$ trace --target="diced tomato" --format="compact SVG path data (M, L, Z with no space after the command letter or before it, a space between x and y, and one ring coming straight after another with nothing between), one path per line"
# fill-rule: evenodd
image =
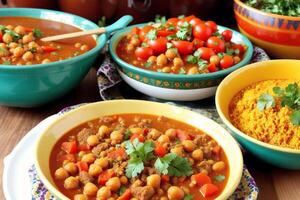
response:
M134 135L133 133L130 139L132 142L137 138L139 141L140 142L144 142L145 140L144 136L140 134L135 133Z
M216 72L217 70L216 64L214 63L210 63L207 67L207 68L209 71L210 72Z
M75 162L76 160L76 159L74 154L65 154L61 155L58 155L57 160L58 162L63 163L65 161Z
M143 131L144 136L145 135L148 135L149 131L150 131L149 128L145 128Z
M175 34L175 31L168 30L164 29L165 30L158 30L157 35L159 37L165 37L170 35Z
M81 151L89 151L91 149L90 145L86 144L81 144L78 146L78 150Z
M144 26L141 30L140 28L139 35L139 37L142 42L144 42L145 38L146 38L146 34L152 29L153 29L153 27L149 25L146 25L148 26Z
M166 183L167 182L169 182L170 178L168 175L161 175L161 180Z
M176 132L176 134L180 141L189 140L191 139L189 135L185 132L183 130L177 129Z
M160 157L163 157L167 152L165 148L161 145L157 143L155 147L155 154Z
M192 42L184 41L172 41L172 42L176 48L177 48L179 53L182 55L187 55L192 53L193 51L193 44Z
M0 42L4 41L3 40L2 37L3 39L3 35L1 31L0 32Z
M186 17L183 19L189 22L193 19L198 18L194 15L191 15Z
M205 174L203 173L200 173L192 175L191 179L196 181L197 185L198 186L202 186L208 183L211 183L211 178Z
M202 194L205 198L214 196L215 195L219 192L219 188L215 185L211 183L208 183L204 185L200 188L201 195Z
M192 43L193 43L194 47L194 49L197 49L204 46L204 41L203 41L199 39L195 38Z
M126 189L124 193L117 199L120 200L130 200L130 199L132 195L130 189Z
M131 31L132 34L138 35L140 31L140 28L136 27L134 27Z
M119 157L124 158L126 157L126 153L124 148L119 148L113 151L108 153L107 157L114 159L117 159Z
M239 56L242 56L244 54L245 50L244 46L240 44L236 44L231 47L231 48L235 50L239 50Z
M63 142L61 146L61 149L67 153L72 154L73 154L77 153L77 146L76 141L71 141L73 142Z
M35 29L28 27L24 27L25 31L27 32L31 32Z
M98 184L102 186L106 184L107 181L111 178L115 176L115 172L112 170L108 170L101 172L99 175L98 180Z
M212 148L214 149L212 151L215 155L219 155L221 150L221 147L218 145Z
M179 20L178 18L170 18L167 20L167 24L171 24L175 26L176 26Z
M51 52L57 51L57 48L50 46L41 46L42 50L46 53L50 53Z
M89 167L87 163L85 162L79 161L78 163L77 161L77 166L80 172L81 171L86 171L87 172Z

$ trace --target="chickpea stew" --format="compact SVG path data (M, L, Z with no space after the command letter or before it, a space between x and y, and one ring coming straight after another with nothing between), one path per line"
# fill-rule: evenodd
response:
M169 200L206 200L215 199L222 191L227 183L229 172L228 162L223 150L213 139L201 131L187 124L161 116L142 114L119 114L121 115L105 116L82 124L63 135L55 145L51 152L50 159L50 171L54 181L59 190L70 199L79 200L104 200L108 199L123 200Z
M83 54L96 46L96 40L91 36L87 36L55 42L43 42L39 39L42 37L67 33L81 31L79 28L66 24L54 21L47 20L27 17L0 17L0 64L11 65L23 65L42 64L66 59Z
M176 74L195 74L210 73L229 68L240 62L243 58L247 47L242 44L236 44L231 41L233 34L231 30L218 31L216 22L210 21L204 21L192 15L187 17L171 18L167 20L164 17L156 19L156 23L150 23L142 27L136 27L132 28L131 32L121 39L117 46L117 55L126 62L140 68L153 71Z

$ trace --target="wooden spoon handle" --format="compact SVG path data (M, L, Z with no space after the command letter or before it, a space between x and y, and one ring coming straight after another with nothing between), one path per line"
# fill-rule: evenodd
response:
M106 32L105 28L101 27L103 28L92 29L94 30L82 31L76 32L64 34L58 35L47 37L42 38L41 41L45 42L49 42L54 41L66 39L77 37L89 35L96 34L101 34L105 32Z

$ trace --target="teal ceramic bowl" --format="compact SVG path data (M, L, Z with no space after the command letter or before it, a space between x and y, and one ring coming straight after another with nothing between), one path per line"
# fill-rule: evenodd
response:
M225 76L237 69L247 64L251 60L253 52L253 47L250 41L243 35L236 31L232 30L233 34L232 42L244 44L249 47L248 48L242 61L239 63L227 69L212 73L191 75L172 74L157 72L146 70L139 68L127 63L118 57L116 52L116 48L118 44L122 37L128 34L133 27L141 27L147 24L139 24L128 27L117 32L111 39L109 49L112 56L118 65L120 73L123 79L133 87L138 90L152 96L156 94L162 93L166 94L168 93L173 93L179 90L198 90L197 92L204 92L200 89L205 89L209 88L213 90L209 91L205 91L213 95L217 86ZM219 32L227 29L230 29L222 26L218 26ZM142 83L143 88L139 87Z
M23 107L34 107L44 104L60 97L65 94L77 85L82 80L89 70L96 59L100 51L104 46L108 38L108 34L103 34L99 37L95 38L97 43L96 47L82 55L65 60L44 64L22 66L0 65L0 104L8 106ZM98 26L92 22L79 16L56 11L40 9L16 8L0 8L0 16L23 16L51 20L60 22L75 26L83 30L88 30L98 28ZM126 26L130 22L132 18L129 15L125 20L121 21L118 25ZM115 24L109 27L109 32L120 27Z

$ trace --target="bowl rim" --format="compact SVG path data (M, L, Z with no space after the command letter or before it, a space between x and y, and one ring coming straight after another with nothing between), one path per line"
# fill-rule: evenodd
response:
M135 24L118 31L114 34L110 40L109 47L109 51L116 63L122 67L126 68L137 73L142 74L149 77L150 76L156 76L157 78L161 78L165 80L168 79L187 80L185 79L201 80L201 79L205 80L223 77L236 70L237 69L242 67L246 65L251 60L253 53L253 46L249 39L245 36L237 31L220 25L218 25L218 28L224 29L231 30L234 34L239 35L243 42L248 47L243 59L238 63L227 69L221 70L216 72L204 74L197 74L193 75L181 74L173 74L158 72L147 70L137 67L134 66L122 60L117 54L114 49L115 42L119 42L120 38L121 37L126 33L127 33L134 27L141 27L146 25L149 23L142 23L140 24Z
M107 34L101 34L103 35L95 37L96 46L92 49L78 56L77 56L59 61L52 62L44 64L24 65L19 66L17 65L0 65L0 70L15 71L20 71L20 70L24 71L28 70L37 69L50 68L57 65L65 65L69 63L70 62L77 62L96 53L101 50L104 46L107 40ZM20 12L21 14L23 10L28 11L39 13L45 12L49 12L59 14L66 16L70 16L70 17L79 19L80 21L84 21L88 22L89 25L94 27L95 28L99 28L99 26L93 22L80 16L65 12L47 9L33 8L0 8L0 13L3 11ZM34 17L27 15L20 15L20 17L29 17L43 20L45 18L38 17ZM67 24L68 25L79 28L83 30L82 26L73 24ZM55 19L46 19L48 20L60 23L66 24ZM10 15L5 15L7 16L0 16L1 17L15 17Z
M216 108L219 115L222 120L229 129L244 139L253 143L259 146L266 148L270 150L274 150L286 153L299 154L300 156L300 150L284 147L282 147L266 143L247 135L234 126L225 116L223 112L223 110L220 106L219 103L221 100L220 90L227 85L228 85L228 81L234 77L239 76L240 73L244 71L249 69L254 70L264 64L268 64L272 65L272 63L283 62L295 62L295 61L300 63L300 60L290 59L276 59L274 60L269 60L250 64L242 68L235 71L224 78L217 89L216 93L215 102ZM251 84L250 82L249 85Z
M232 186L228 189L227 193L224 193L224 198L227 198L234 193L235 190L238 186L241 180L243 172L243 164L244 162L242 153L240 148L237 142L227 130L223 127L213 120L201 114L179 107L173 105L156 102L141 100L113 100L109 101L104 101L85 104L72 110L65 113L56 119L51 123L48 126L40 135L36 142L35 146L35 150L34 154L35 158L34 164L35 162L36 169L41 179L47 188L56 194L53 194L61 199L67 199L65 195L61 192L52 184L50 182L45 176L40 167L38 159L39 157L39 146L44 134L48 132L56 124L62 122L66 118L74 113L78 112L85 109L89 107L97 106L99 104L110 104L126 102L157 105L161 104L168 107L178 110L178 109L188 113L193 113L203 118L212 125L216 126L224 133L228 133L224 136L227 137L226 143L230 142L230 143L236 145L232 148L236 148L234 152L236 157L234 158L236 159L234 163L230 162L228 158L228 163L230 164L230 168L229 172L228 179L234 174L235 175L232 180ZM223 193L228 185L228 182L227 182L224 189L216 199L220 200L219 198ZM221 138L216 139L208 133L204 132L217 142ZM232 166L235 166L236 171L232 174ZM226 157L229 157L227 154ZM60 138L59 137L56 141Z
M243 1L239 0L234 0L235 3L239 5L248 9L249 10L253 10L251 11L259 13L263 15L270 16L278 18L282 18L292 20L296 20L296 21L300 20L300 16L296 17L294 16L290 16L282 15L271 13L265 12L256 8L246 5Z

